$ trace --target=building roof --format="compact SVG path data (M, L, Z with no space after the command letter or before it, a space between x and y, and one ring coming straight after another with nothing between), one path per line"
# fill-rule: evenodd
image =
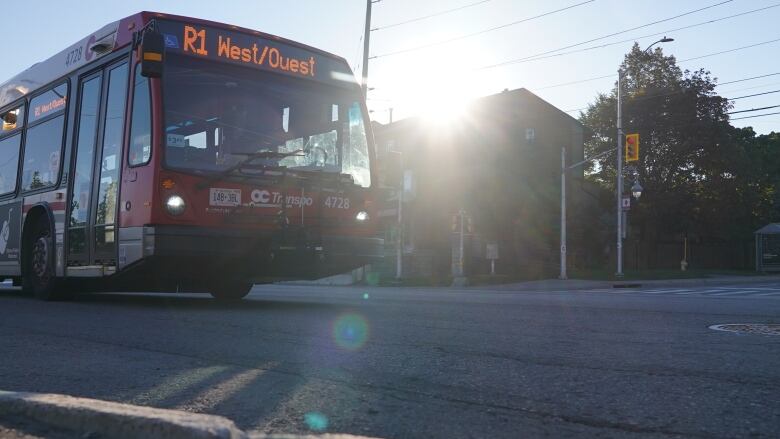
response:
M477 98L469 103L469 108L473 110L480 107L487 106L509 100L512 101L528 102L536 106L540 106L579 126L584 127L580 121L541 98L525 88L519 88ZM372 123L376 132L385 132L398 130L403 131L425 124L422 116L414 116L396 121L389 124L382 124L378 122Z

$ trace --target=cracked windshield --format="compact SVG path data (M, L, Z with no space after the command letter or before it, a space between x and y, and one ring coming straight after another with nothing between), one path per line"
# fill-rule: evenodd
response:
M35 1L3 3L0 78L0 439L222 438L227 439L478 439L572 438L685 439L780 439L780 0L201 0Z

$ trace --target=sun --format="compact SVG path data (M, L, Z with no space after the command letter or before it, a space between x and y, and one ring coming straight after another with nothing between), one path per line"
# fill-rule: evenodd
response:
M434 54L420 55L418 59L412 56L404 64L400 63L389 66L383 72L382 82L387 85L382 91L381 96L393 101L386 106L393 106L397 113L406 116L419 117L433 124L440 125L454 124L466 117L470 103L484 92L485 85L469 66L458 64L458 57L448 51Z
M428 96L423 96L419 105L419 115L433 123L441 125L454 123L461 119L466 113L472 97L466 95L455 93L441 89L432 90Z

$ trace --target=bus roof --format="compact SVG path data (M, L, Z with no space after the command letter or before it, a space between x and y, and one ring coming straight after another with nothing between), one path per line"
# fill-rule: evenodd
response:
M133 32L143 28L151 20L158 19L206 25L231 31L253 35L297 47L346 63L344 58L301 43L253 30L231 25L188 17L147 11L143 11L109 24L101 28L44 61L35 64L0 85L0 108L84 66L131 43Z

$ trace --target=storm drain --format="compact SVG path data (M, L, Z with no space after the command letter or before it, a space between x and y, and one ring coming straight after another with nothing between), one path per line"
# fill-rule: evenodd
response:
M719 324L708 327L713 330L731 332L743 334L768 335L780 336L780 324L747 323L740 323L736 324Z

